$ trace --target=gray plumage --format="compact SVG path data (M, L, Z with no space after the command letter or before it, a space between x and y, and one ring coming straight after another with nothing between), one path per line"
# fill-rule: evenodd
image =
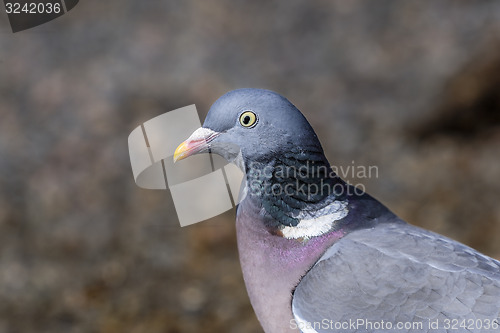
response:
M500 263L464 245L445 237L407 224L366 193L360 193L333 173L315 133L303 115L285 98L271 91L256 89L240 89L222 96L211 108L202 129L195 132L176 152L175 159L184 158L193 154L211 151L238 165L246 174L244 197L238 208L236 225L240 260L249 296L258 318L266 332L297 332L294 328L309 332L499 332L500 292Z
M422 323L417 332L445 332L468 331L464 329L445 329L446 323L455 319L464 320L471 332L481 332L479 322L484 325L498 317L500 306L500 263L472 249L445 237L407 224L400 221L389 223L383 223L372 229L364 229L352 232L334 244L321 258L305 276L296 288L293 299L293 310L295 315L311 322L321 322L324 317L337 322L346 322L360 318L373 322L386 321L408 323ZM437 319L441 329L431 330L428 325ZM409 332L413 330L402 328L397 332ZM347 328L344 332L357 332ZM317 332L328 331L317 328Z

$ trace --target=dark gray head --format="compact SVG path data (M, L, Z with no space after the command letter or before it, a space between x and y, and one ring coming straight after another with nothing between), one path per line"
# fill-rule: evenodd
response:
M236 159L240 151L246 167L253 162L268 162L280 156L292 152L305 156L311 154L323 158L323 151L319 141L311 126L299 110L284 97L272 91L261 89L239 89L227 93L218 99L211 107L202 128L198 130L176 150L175 159L181 159L196 153L211 151L231 161Z

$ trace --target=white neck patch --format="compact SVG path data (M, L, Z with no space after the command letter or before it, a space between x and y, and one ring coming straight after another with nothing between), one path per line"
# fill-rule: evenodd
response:
M331 230L335 222L345 217L348 213L347 200L343 201L333 201L331 204L315 213L325 213L317 217L310 219L302 218L296 226L283 226L280 230L285 238L290 239L300 239L298 238L308 239L312 237L323 235Z

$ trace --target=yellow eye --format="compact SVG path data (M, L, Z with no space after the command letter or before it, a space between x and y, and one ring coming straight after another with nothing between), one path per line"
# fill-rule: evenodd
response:
M240 115L239 120L240 124L245 127L251 127L255 125L257 121L257 117L255 113L251 111L245 111Z

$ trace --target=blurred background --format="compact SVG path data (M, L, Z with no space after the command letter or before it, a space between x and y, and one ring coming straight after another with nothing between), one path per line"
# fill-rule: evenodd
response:
M11 33L4 11L0 16L0 333L21 332L261 332L247 297L238 261L234 226L235 210L205 222L180 228L169 191L140 190L133 181L127 146L127 136L137 125L161 113L195 103L203 120L211 104L222 94L238 87L270 88L288 97L304 113L318 133L330 161L337 166L377 166L378 178L346 177L352 184L360 184L408 222L442 233L498 259L500 255L500 1L281 1L176 1L86 0L57 20L20 33Z

